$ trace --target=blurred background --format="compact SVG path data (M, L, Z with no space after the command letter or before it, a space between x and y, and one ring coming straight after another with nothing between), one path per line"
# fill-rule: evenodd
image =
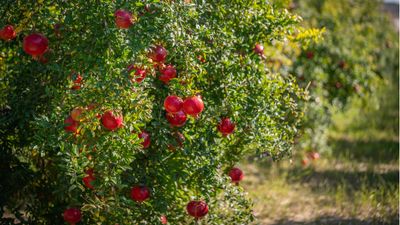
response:
M398 42L393 45L379 50L387 52L396 63L391 65L386 57L383 67L378 68L380 79L374 82L374 91L369 94L352 96L341 106L333 106L328 110L332 120L326 124L326 142L322 145L307 145L298 144L291 159L275 162L267 157L253 157L246 160L242 163L246 178L242 185L254 202L254 213L259 220L254 224L296 224L301 225L324 224L399 224L399 101ZM334 0L326 1L310 1L289 2L289 8L304 17L304 23L310 23L318 28L322 27L321 23L309 22L313 19L326 18L336 20L331 16L336 14L338 18L351 17L352 12L374 1L338 1ZM399 3L395 0L387 0L372 8L377 12L370 12L383 15L389 19L378 22L375 26L390 27L387 32L391 29L396 30L397 42L399 27ZM332 28L337 31L342 26L355 27L366 22L360 20L359 25L348 19ZM342 2L341 8L335 8L335 2ZM315 139L321 140L314 130ZM365 12L362 16L369 17ZM352 15L357 18L357 13ZM340 33L334 35L340 37ZM380 41L385 42L385 38Z

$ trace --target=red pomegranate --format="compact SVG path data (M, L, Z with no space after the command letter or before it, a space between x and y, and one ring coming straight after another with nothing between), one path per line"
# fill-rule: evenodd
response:
M203 201L190 201L187 205L186 209L187 209L188 214L196 218L200 218L204 216L208 213L208 205Z
M306 57L309 59L313 59L314 57L314 53L312 51L308 51L307 53L306 51Z
M129 65L128 68L127 67L129 73L131 74L131 73L134 69L135 71L131 80L134 82L135 81L139 83L143 81L145 79L147 71L145 69L137 67L138 66L133 65Z
M143 142L141 143L143 147L144 148L148 148L150 146L151 142L150 134L145 131L142 131L139 135L138 133L138 137L141 139L143 139Z
M152 48L150 53L149 56L153 61L159 63L164 62L166 58L168 53L166 49L162 46L160 45L156 45L156 46Z
M116 11L114 15L115 17L115 22L118 28L125 29L129 28L132 24L133 26L133 21L132 14L129 12L125 10L120 9Z
M253 49L256 54L263 55L264 51L264 47L262 45L258 44L256 44L254 48L255 49Z
M104 127L108 130L113 131L123 126L123 116L115 115L114 114L112 111L108 111L104 113L101 118L101 121Z
M160 220L162 224L167 224L168 222L167 217L165 215L161 215L163 216L160 216Z
M235 128L235 124L228 118L223 118L218 125L217 128L219 131L220 132L225 136L229 135L229 134L233 133L233 132Z
M76 74L72 76L74 85L70 88L74 90L79 90L81 87L81 85L83 78L79 73L77 74Z
M187 114L194 116L196 116L203 111L204 107L204 104L200 96L191 96L193 97L186 98L183 103L183 111Z
M244 174L243 174L242 170L238 169L240 168L234 167L230 170L229 175L231 178L232 182L237 183L238 183L244 178Z
M170 124L175 127L182 127L186 122L187 118L186 114L182 111L178 111L177 113L167 113L166 116L167 119Z
M320 158L320 154L317 152L310 152L308 155L309 158L313 160L316 160Z
M170 80L176 77L176 69L171 65L167 65L165 68L160 71L161 75L159 76L159 80L161 80L164 84L168 84Z
M301 161L301 163L303 166L307 166L309 162L307 158L303 158Z
M92 168L89 169L84 172L88 175L93 177L94 175L93 176L94 172L94 169ZM95 152L96 151L94 147L93 151Z
M167 112L172 113L178 113L176 112L181 111L183 105L183 101L180 97L173 95L169 95L171 96L167 96L164 101L164 107Z
M78 122L82 119L81 117L82 111L83 113L83 108L79 107L74 108L71 112L70 115L73 120Z
M79 122L75 121L71 116L68 116L64 121L64 129L66 132L77 133L77 129L79 125Z
M33 56L38 56L43 54L47 51L48 47L48 40L44 35L34 33L36 34L31 34L25 37L23 41L23 48L26 53Z
M89 188L90 189L94 189L94 188L91 182L95 180L95 176L94 178L93 175L87 175L89 176L84 176L86 177L82 178L83 183L84 181L85 186Z
M142 202L146 200L150 197L150 191L148 187L144 186L133 186L131 190L131 199L136 201L138 202Z
M66 209L63 214L64 220L69 223L72 224L78 223L81 219L81 211L79 209L75 208L68 208L70 209Z
M15 38L16 37L16 33L12 25L7 25L1 30L0 31L0 39L6 40L7 42L7 40L11 40Z

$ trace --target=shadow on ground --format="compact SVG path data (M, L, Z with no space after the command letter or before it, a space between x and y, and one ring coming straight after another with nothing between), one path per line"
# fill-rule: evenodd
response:
M334 157L339 159L354 160L358 162L365 162L386 163L390 162L397 161L399 157L399 141L381 140L353 140L339 139L329 142L332 147L332 153Z
M360 190L363 188L369 188L367 189L376 188L386 188L389 186L398 187L399 179L399 171L395 170L379 173L371 171L354 171L332 170L317 171L313 168L303 170L296 168L294 168L289 171L287 179L290 182L298 182L307 183L310 188L314 191L322 192L327 191L333 191L339 188L343 188L343 185L346 185L345 188L348 192L352 192Z
M301 221L301 222L289 220L280 220L270 225L397 225L399 222L397 215L392 217L390 222L384 222L373 220L363 220L351 218L344 218L332 216L323 216L315 219L311 221Z

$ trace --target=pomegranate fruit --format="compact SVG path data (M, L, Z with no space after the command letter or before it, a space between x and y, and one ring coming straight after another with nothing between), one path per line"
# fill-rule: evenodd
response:
M138 202L142 202L146 200L150 197L150 190L145 186L133 186L131 190L131 199Z
M72 224L78 223L81 219L81 211L79 209L75 208L68 208L70 209L66 209L63 214L64 220L69 223Z
M128 29L132 24L133 26L133 21L132 14L129 12L125 10L120 9L116 11L114 15L115 17L115 22L118 28L124 29Z
M238 183L244 178L244 174L243 174L242 170L238 169L240 168L234 167L230 170L229 175L231 178L232 182L237 183Z
M16 33L13 26L11 25L7 25L1 30L0 31L0 39L6 40L6 41L14 39L16 37Z
M70 114L71 118L75 121L79 122L81 119L81 115L83 111L83 108L79 107L77 107L73 109Z
M204 216L208 213L208 205L203 201L190 201L187 205L186 209L187 209L188 214L196 218L200 218Z
M320 154L317 152L310 152L308 155L309 158L313 160L316 160L320 158Z
M111 111L108 111L104 113L101 118L101 121L104 127L108 130L113 131L123 126L123 117L118 115L113 115L115 114Z
M183 103L183 111L187 114L191 115L192 116L196 116L203 111L204 107L204 104L200 96L191 96L193 97L186 98Z
M180 111L181 111L183 105L183 101L180 97L173 95L169 95L171 96L167 96L164 101L164 107L167 112L172 113L176 113Z
M78 122L74 120L73 120L71 116L68 116L64 121L64 129L66 132L77 133L77 129L79 124L79 122Z
M142 82L145 78L147 74L147 71L145 69L137 67L138 66L133 65L129 65L127 69L130 74L134 71L133 70L135 71L132 78L131 77L132 82L138 82L138 83Z
M254 50L255 53L259 55L263 55L264 53L264 47L262 45L258 44L256 44L253 50Z
M81 87L81 85L83 78L80 74L76 74L74 78L73 84L74 82L74 84L71 89L75 90L79 90Z
M138 133L138 137L141 139L143 139L143 142L141 143L143 147L144 148L148 148L150 146L151 142L150 134L145 131L142 131L139 135Z
M167 112L166 117L168 121L171 125L171 126L178 127L182 127L186 122L187 118L186 114L182 111L178 111L177 113L168 113Z
M160 45L156 45L156 46L152 48L150 53L149 56L153 61L159 63L164 62L167 56L167 51L164 47Z
M233 132L235 128L235 124L228 118L223 118L220 122L217 127L218 131L220 132L225 136L229 135L229 134L233 133Z
M313 59L314 57L314 53L312 51L308 51L307 53L306 51L306 57L309 59Z
M176 77L176 69L171 65L167 65L165 68L160 71L161 75L159 76L159 80L161 80L164 84L168 84L170 80Z
M307 158L303 158L301 162L301 163L303 166L307 166L309 162Z
M44 35L34 33L36 34L31 34L25 37L23 41L23 50L28 54L34 56L38 56L44 54L48 49L48 40Z
M90 189L94 189L93 185L90 183L95 180L95 179L96 178L91 175L87 175L89 176L84 176L86 177L82 178L83 183L84 181L85 186L89 188Z
M168 222L167 217L165 215L161 215L163 216L160 216L160 220L162 224L167 224Z

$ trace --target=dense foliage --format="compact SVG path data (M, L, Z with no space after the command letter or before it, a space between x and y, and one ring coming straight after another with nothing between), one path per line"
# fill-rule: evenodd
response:
M272 72L265 62L262 51L253 52L254 45L261 44L266 47L288 39L300 41L303 30L297 30L298 18L261 0L183 1L176 2L168 1L21 1L2 1L0 9L0 26L13 25L17 36L0 41L1 56L0 60L1 154L1 193L0 202L21 221L36 224L56 224L81 222L87 224L162 224L166 219L172 224L187 224L199 222L188 215L201 217L208 213L201 221L210 224L245 224L252 220L251 208L240 187L232 184L228 175L230 170L246 153L266 153L276 160L289 154L302 112L297 103L304 96L291 77ZM193 212L191 201L199 201L203 211ZM166 102L168 113L164 110L164 100L171 95L179 97Z

